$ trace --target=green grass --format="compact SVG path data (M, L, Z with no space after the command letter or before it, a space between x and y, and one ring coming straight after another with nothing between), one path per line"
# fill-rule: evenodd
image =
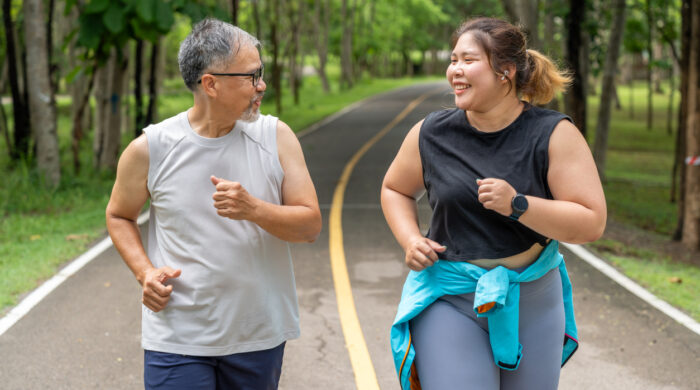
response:
M648 129L646 124L647 102L647 91L643 83L636 83L632 89L634 106L630 110L630 87L621 85L618 90L623 109L612 111L606 169L607 181L604 185L608 208L609 219L665 236L668 240L676 227L678 211L677 204L670 202L676 126L679 96L676 92L674 99L675 109L672 114L673 133L669 134L667 130L667 120L669 99L668 86L664 86L666 94L653 94L653 117L652 128ZM650 249L628 247L619 242L604 238L592 245L608 262L664 300L688 313L697 320L700 320L700 268L689 264L674 262L666 255ZM593 143L599 103L599 97L589 97L588 135L589 143ZM673 283L670 278L681 278L681 283Z
M60 266L85 250L90 243L104 234L104 211L114 178L111 173L99 174L91 169L90 134L84 142L81 159L85 168L81 176L71 174L69 100L60 100L59 105L59 135L64 176L59 188L52 191L44 190L36 173L22 165L9 170L4 141L0 138L0 167L3 171L3 183L0 192L0 313L16 303L19 297L55 273ZM623 110L613 110L606 173L608 180L604 185L610 219L668 236L674 229L677 216L677 205L669 202L674 139L666 130L668 95L654 95L655 119L651 130L646 129L646 91L641 83L634 87L634 118L630 118L629 89L626 85L619 88ZM693 298L700 295L698 267L670 262L664 255L625 246L610 240L602 240L593 245L614 265L662 298L700 319L700 308ZM336 83L330 94L323 94L317 77L307 77L304 81L300 106L294 106L289 92L282 96L284 111L279 116L295 130L300 130L347 105L368 96L422 80L418 79L378 79L361 81L352 90L339 92ZM192 97L179 80L168 80L159 103L159 118L166 118L184 110L192 104ZM598 110L598 96L589 98L588 138L592 144ZM262 112L276 116L273 99L268 95L262 107ZM684 280L681 284L668 282L673 275ZM123 145L128 144L130 133L124 136ZM336 71L330 68L331 77L337 77Z
M651 292L672 305L683 309L696 320L700 322L700 300L696 299L700 296L700 268L690 265L671 261L668 256L662 255L649 250L627 247L617 241L604 239L597 242L592 246L612 264L629 277L639 282Z
M0 139L0 168L3 172L3 183L0 192L0 316L16 303L21 296L55 274L60 267L86 250L92 242L106 233L104 225L104 213L114 179L114 173L97 173L92 169L91 132L86 137L81 148L81 159L83 170L80 175L73 174L70 147L70 135L72 127L70 116L70 99L60 99L58 106L58 129L63 175L61 185L55 190L45 190L37 173L23 164L11 168L4 139ZM428 79L380 79L360 81L353 89L341 92L336 89L325 95L322 91L317 77L306 77L301 93L301 103L295 107L288 93L283 96L284 113L280 117L297 132L329 115L350 103L378 93ZM179 80L171 80L166 83L158 108L160 118L167 118L191 107L192 97ZM276 115L272 99L267 99L262 108L262 112ZM126 146L132 137L130 131L124 134L122 146ZM6 112L11 115L11 106L6 105Z
M26 163L21 163L13 169L8 168L9 161L3 161L3 185L0 190L0 314L9 306L14 305L20 295L36 287L39 283L55 274L60 265L82 253L96 239L104 234L104 211L114 178L113 174L99 174L90 169L90 154L85 150L81 157L84 168L80 175L71 174L69 151L65 151L62 163L64 173L59 187L53 191L45 188L40 177L35 170L27 168ZM67 148L66 142L61 141L61 149Z
M670 202L671 175L675 140L676 112L673 113L674 133L669 135L666 129L666 124L669 100L668 95L654 94L653 99L654 113L653 127L649 130L646 126L646 90L643 84L639 83L634 85L634 119L630 114L630 87L621 85L618 90L623 110L612 110L606 169L607 180L604 187L608 204L608 216L617 221L644 228L661 234L670 235L675 228L677 217L677 205ZM589 97L588 114L588 136L591 146L593 142L599 103L599 96ZM677 93L673 104L678 105L679 97Z

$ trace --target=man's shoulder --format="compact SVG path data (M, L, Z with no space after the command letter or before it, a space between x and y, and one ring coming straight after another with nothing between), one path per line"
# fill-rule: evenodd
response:
M187 111L185 111L180 113L154 124L150 124L142 130L145 134L152 133L159 133L163 132L170 133L180 133L184 130L183 127L183 120L187 114Z
M187 136L187 132L185 126L187 120L186 111L166 119L158 123L149 125L143 131L145 139L146 138L149 157L151 161L157 164L175 148Z
M276 144L276 140L277 130L283 122L273 115L266 115L260 114L257 120L245 123L242 130L247 137L265 149L269 149Z
M163 143L167 144L181 140L186 134L186 130L183 122L186 121L186 111L185 111L164 120L158 123L150 125L143 129L143 133L147 136L149 143L154 142Z

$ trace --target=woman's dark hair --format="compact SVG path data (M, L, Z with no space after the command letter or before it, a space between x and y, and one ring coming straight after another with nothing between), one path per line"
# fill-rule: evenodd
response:
M452 49L456 46L458 40L464 33L471 33L474 39L484 51L489 61L491 67L497 75L502 76L506 67L511 64L516 68L515 79L510 79L511 87L515 86L516 92L532 104L545 104L552 100L555 94L560 91L564 91L572 79L565 71L559 70L555 64L546 56L534 50L528 49L526 37L521 29L503 20L492 18L476 18L465 22L455 31L452 37Z

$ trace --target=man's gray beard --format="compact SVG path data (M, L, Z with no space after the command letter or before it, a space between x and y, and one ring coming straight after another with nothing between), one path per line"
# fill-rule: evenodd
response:
M254 109L254 105L257 100L262 98L262 94L259 94L250 102L250 106L246 110L239 119L244 122L255 122L260 116L259 107Z
M257 121L260 115L260 113L259 109L255 109L252 105L241 115L240 120L244 122L252 122L250 123Z

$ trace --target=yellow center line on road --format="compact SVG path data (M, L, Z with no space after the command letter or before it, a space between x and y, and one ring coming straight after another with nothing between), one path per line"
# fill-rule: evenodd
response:
M331 264L341 324L354 373L357 390L378 390L379 386L376 375L357 315L348 274L344 250L342 226L342 212L345 189L354 168L357 163L369 149L429 96L436 92L428 92L415 99L387 125L360 148L346 165L334 192L329 220L329 241Z

